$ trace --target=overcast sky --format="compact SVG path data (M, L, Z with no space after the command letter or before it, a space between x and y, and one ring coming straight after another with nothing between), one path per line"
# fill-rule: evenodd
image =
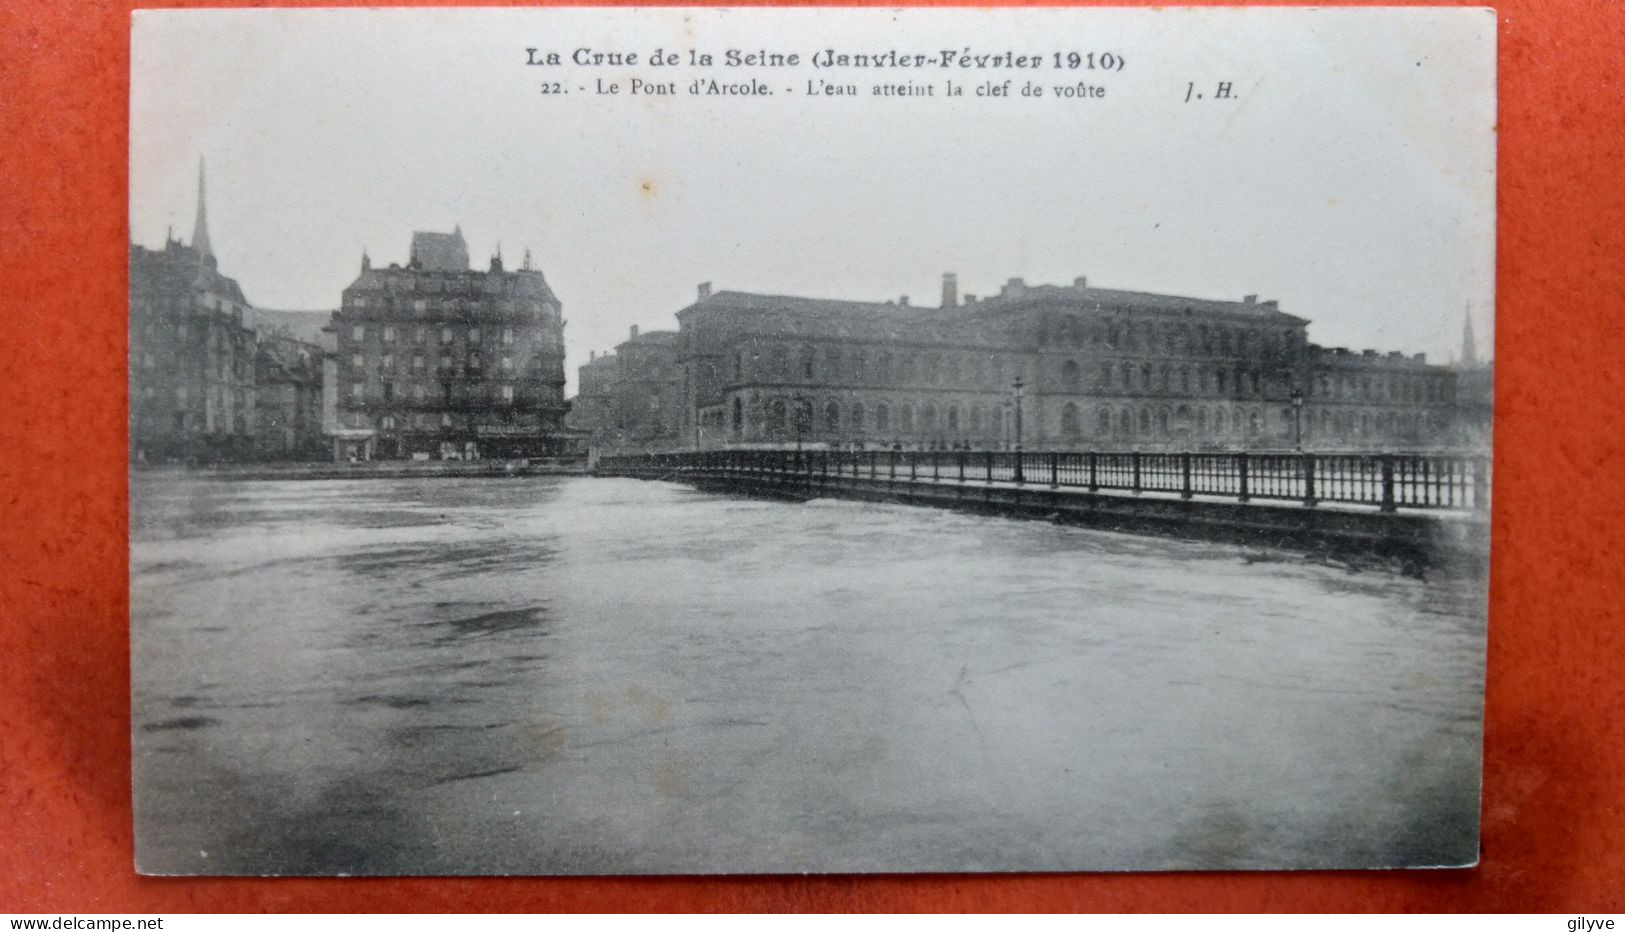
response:
M1316 343L1455 356L1469 305L1483 354L1491 347L1493 294L1494 14L1472 10L1208 11L607 11L579 10L138 11L132 61L131 238L156 247L169 226L190 237L199 156L208 158L210 235L221 266L264 308L334 308L367 247L375 263L405 262L411 231L463 229L478 269L499 244L511 268L527 246L564 304L569 370L625 338L629 325L668 329L701 280L725 289L936 304L942 272L958 272L962 292L990 294L1009 277L1063 284L1082 274L1099 286L1234 299L1254 292L1309 320ZM819 48L929 53L962 47L997 52L1112 51L1127 62L1121 71L812 69L805 59ZM802 55L802 65L786 68L526 67L526 47L569 53L580 46L607 51L764 49ZM629 79L687 82L712 76L732 82L761 78L776 94L765 98L628 97ZM965 98L869 98L875 82L964 85ZM1043 98L977 98L977 86L1006 79L1050 88ZM807 98L808 79L859 84L859 99ZM1080 80L1107 88L1105 99L1056 99L1053 86ZM1189 81L1208 93L1227 79L1238 99L1184 102ZM591 93L598 77L623 85L616 98ZM541 94L555 80L567 94Z

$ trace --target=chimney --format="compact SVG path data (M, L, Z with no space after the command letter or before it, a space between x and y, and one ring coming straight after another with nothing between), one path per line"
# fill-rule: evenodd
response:
M1248 295L1244 295L1243 299L1243 303L1247 305L1252 305L1257 303L1258 294L1250 294Z
M902 307L910 307L910 300L908 295L901 295L898 301L898 305Z
M638 325L632 325L630 328L630 339L634 340L638 338L639 334L639 329Z
M942 292L941 307L946 308L955 307L959 304L956 273L949 272L943 274L942 285Z
M966 305L975 304L977 301L977 295L967 293L964 297L964 302Z
M1261 306L1272 311L1278 310L1278 300L1273 299L1261 302Z
M1018 297L1025 292L1025 283L1023 278L1018 277L1014 277L1009 279L1001 292L1002 296Z
M1427 354L1424 352L1420 352L1413 355L1412 359L1417 362L1425 364L1427 361Z
M1078 290L1084 290L1088 288L1086 276L1079 276L1074 279L1074 288Z
M589 351L589 361L595 361L597 356L596 351Z
M699 284L697 291L699 301L703 301L711 297L712 291L712 283L708 281Z

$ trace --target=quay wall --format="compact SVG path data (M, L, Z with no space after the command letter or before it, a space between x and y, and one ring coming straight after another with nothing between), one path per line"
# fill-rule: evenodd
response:
M199 478L264 481L289 480L452 478L502 478L565 475L587 475L589 471L586 457L540 461L508 460L444 461L373 461L353 463L329 463L252 464L190 467L138 468L135 475L171 475Z

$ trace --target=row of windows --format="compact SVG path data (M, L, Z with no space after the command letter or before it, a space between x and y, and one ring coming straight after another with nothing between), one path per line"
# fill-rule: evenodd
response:
M810 346L803 346L797 351L793 370L789 350L783 346L773 348L764 359L761 353L736 350L732 359L732 382L741 383L750 375L781 379L792 378L830 382L843 380L939 384L975 384L1001 387L1022 370L1018 361L981 355L899 354L881 352L871 360L864 350L847 351L840 347L827 347L820 353Z
M950 434L1001 435L1008 416L1004 406L971 405L964 408L954 403L940 408L932 401L917 408L911 403L896 405L882 400L867 405L862 401L854 401L847 405L835 400L820 402L804 399L789 402L781 398L771 400L764 406L751 405L752 420L759 422L769 437L781 438L796 434L809 436L814 433L863 432L912 434L917 430L928 435L944 431ZM741 398L732 401L732 430L738 435L746 430L746 406Z
M416 402L425 402L432 396L437 398L445 397L449 400L452 391L449 386L437 384L427 384L420 382L383 382L377 397L384 401L410 400ZM488 386L482 393L486 400L512 403L516 396L516 387L509 382L494 386ZM362 402L368 399L367 382L350 382L349 397L353 402Z
M1302 413L1301 424L1291 407L1280 407L1270 414L1262 407L1239 408L1195 406L1082 406L1069 402L1061 407L1053 425L1062 437L1170 437L1187 434L1205 438L1257 438L1268 435L1285 440L1300 428L1304 437L1362 437L1399 434L1414 435L1439 425L1419 412L1340 412L1326 411ZM1007 405L949 405L854 401L773 399L762 405L747 405L737 396L731 403L731 429L736 436L746 432L748 423L757 425L769 439L863 433L960 437L1002 437L1013 425L1012 412Z
M385 280L386 289L396 291L455 294L500 293L505 290L512 290L513 280L482 273L442 276L411 274L396 274L387 276ZM354 293L350 296L358 306L364 306L363 302L369 301L382 302L389 298L385 295L370 295L363 293Z
M1165 437L1188 432L1200 437L1259 437L1269 433L1285 440L1301 429L1303 438L1367 437L1398 434L1413 435L1440 426L1438 420L1416 412L1370 411L1363 412L1322 410L1301 413L1301 421L1297 421L1293 409L1285 407L1275 410L1272 424L1267 423L1263 408L1233 409L1180 406L1176 408L1163 407L1099 406L1091 416L1076 404L1063 405L1056 424L1062 437L1080 437L1091 424L1095 436L1155 435Z
M1150 363L1123 362L1104 364L1097 369L1093 385L1095 389L1104 391L1113 390L1188 394L1196 393L1216 396L1235 395L1261 395L1266 389L1282 388L1289 379L1283 376L1274 381L1282 384L1272 384L1271 378L1255 369L1227 368L1204 369L1164 364L1156 368ZM1062 388L1075 391L1083 389L1083 369L1076 361L1068 360L1061 365L1060 378Z
M499 331L494 328L466 327L466 341L471 344L480 344L485 333L490 333L493 340L499 340L502 345L512 345L515 338L515 328L503 328ZM379 328L379 334L383 343L393 343L409 328L398 328L394 325L383 325ZM363 342L369 333L369 326L364 324L353 324L350 329L350 339L354 342ZM444 345L451 345L455 340L458 328L447 326L439 328L439 344ZM427 341L431 328L420 326L411 329L412 343L423 344Z
M1398 402L1441 402L1447 400L1447 384L1445 378L1436 376L1379 374L1375 375L1353 375L1341 373L1319 375L1315 382L1319 397L1346 400L1360 399L1369 400L1386 398Z
M1039 343L1078 346L1090 345L1130 351L1164 352L1191 355L1252 356L1260 353L1276 355L1297 349L1302 343L1302 336L1296 328L1272 328L1180 323L1163 323L1094 320L1090 322L1075 316L1047 318L1040 324Z
M484 368L484 359L478 351L467 353L464 363L468 369L477 370ZM350 367L358 373L368 368L368 357L361 353L353 353L350 358ZM396 368L396 357L392 354L387 353L378 357L380 369L385 372L393 372ZM427 357L421 354L410 357L410 370L414 372L424 372L427 366ZM442 370L455 369L458 363L450 353L442 353L438 359L438 368ZM498 369L505 373L511 373L516 369L512 355L501 355L498 361Z

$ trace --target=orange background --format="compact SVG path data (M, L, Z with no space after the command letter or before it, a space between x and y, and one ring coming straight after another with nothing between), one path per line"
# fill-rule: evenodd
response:
M0 0L0 426L0 911L579 910L1501 910L1571 912L1625 911L1625 669L1621 620L1625 597L1625 459L1625 368L1625 4L1616 0L1511 0L1501 5L1496 480L1482 865L1464 871L1312 874L926 876L687 879L152 879L132 873L127 630L126 405L128 1Z

